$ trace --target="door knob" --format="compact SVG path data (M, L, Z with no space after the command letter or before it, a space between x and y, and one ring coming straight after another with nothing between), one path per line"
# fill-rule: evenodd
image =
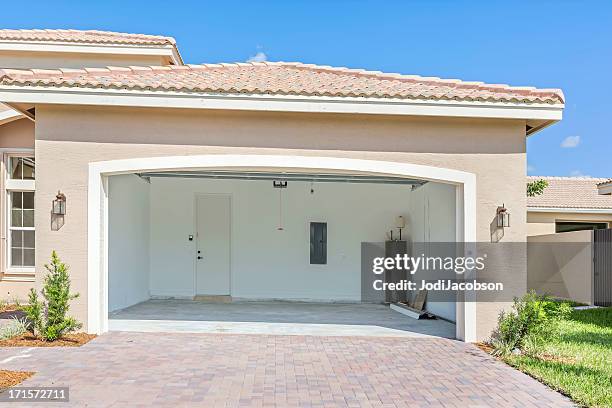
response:
M197 259L203 259L203 257L201 256L197 256Z

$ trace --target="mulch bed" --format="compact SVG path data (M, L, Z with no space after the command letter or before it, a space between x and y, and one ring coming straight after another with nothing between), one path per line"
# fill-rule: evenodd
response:
M22 382L33 375L35 372L12 371L4 370L0 370L0 392L7 388L14 386Z
M480 349L488 354L492 354L493 350L493 348L489 345L485 343L479 342L478 343L474 343L474 345Z
M570 357L564 357L551 354L547 353L539 353L533 357L544 361L558 362L562 363L571 364L577 363L575 359ZM480 342L473 344L480 349L488 354L492 355L493 349L491 346L485 343ZM504 359L500 357L495 357L499 360L504 361Z
M4 340L0 340L0 347L76 347L84 345L96 337L96 334L78 333L64 335L63 337L55 341L49 342L35 337L30 334L27 334L9 339Z
M17 304L13 303L7 304L9 303L2 303L0 306L0 312L15 310L19 310L23 309L24 306Z

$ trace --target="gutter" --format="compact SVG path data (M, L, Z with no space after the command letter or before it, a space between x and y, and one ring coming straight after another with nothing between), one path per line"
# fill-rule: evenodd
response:
M139 56L152 56L167 57L171 59L175 65L184 65L183 61L176 44L169 43L161 44L97 43L71 42L64 42L56 41L52 42L38 41L6 41L0 41L0 51L21 52L67 53L71 54L80 53L91 55L116 55Z
M612 208L567 208L545 207L529 207L528 205L527 210L529 212L536 212L547 213L551 212L562 213L572 213L595 214L612 214Z
M395 115L505 119L542 120L550 124L562 119L563 104L550 105L546 104L494 103L454 101L444 101L350 97L333 97L290 95L207 93L189 92L145 91L137 90L38 86L34 87L4 85L0 87L0 100L12 103L143 107L234 110L290 112Z

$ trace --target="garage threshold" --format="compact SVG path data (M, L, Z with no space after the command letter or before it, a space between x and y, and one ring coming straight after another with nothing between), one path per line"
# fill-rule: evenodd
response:
M386 305L361 303L323 303L268 301L240 301L229 303L210 303L187 300L155 300L147 301L109 314L109 331L192 333L218 333L280 335L341 336L389 337L402 337L423 338L434 337L455 338L455 324L442 320L415 320L389 309Z

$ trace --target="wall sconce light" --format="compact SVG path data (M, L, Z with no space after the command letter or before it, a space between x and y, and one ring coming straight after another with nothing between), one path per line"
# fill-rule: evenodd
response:
M505 207L505 203L501 205L503 206L497 207L496 215L497 219L497 227L500 228L510 227L510 214Z
M66 198L65 194L64 194L59 191L52 203L52 214L55 215L60 215L62 216L66 214Z

